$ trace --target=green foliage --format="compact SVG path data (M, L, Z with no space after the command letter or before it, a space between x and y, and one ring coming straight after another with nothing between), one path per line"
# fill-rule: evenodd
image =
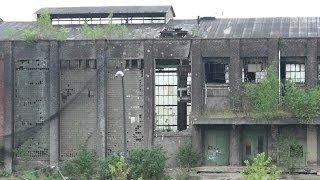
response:
M199 27L193 27L191 31L192 33L192 37L194 38L199 37L200 33L199 30L200 32Z
M37 177L35 172L33 171L24 171L21 177L23 178L21 179L28 180L37 180Z
M41 13L36 22L35 29L25 28L21 34L21 38L26 41L34 41L38 39L45 39L63 41L67 39L67 34L64 28L59 28L55 27L52 25L50 15L48 11L45 11ZM15 36L14 32L16 32L15 28L14 31L12 29L10 33L9 32L10 37Z
M161 146L154 146L150 149L134 149L130 151L128 156L127 158L128 166L130 167L130 171L129 175L131 179L137 179L141 177L144 179L149 180L159 180L164 178L166 160L168 159L166 153Z
M285 104L286 109L296 117L307 121L317 117L320 117L320 88L319 86L314 88L307 89L303 89L299 87L295 84L290 82L287 82L285 88L284 102Z
M79 152L77 157L71 160L67 160L64 164L63 169L67 176L72 179L89 179L95 175L96 175L97 163L97 159L94 153L88 150L86 146L86 145L81 144L79 148Z
M98 170L97 175L98 173L98 179L111 179L112 177L112 175L110 171L109 172L109 167L107 166L111 165L115 165L115 164L120 161L121 157L120 155L116 154L112 155L108 155L106 159L99 161Z
M265 70L265 77L262 79L260 84L248 83L245 84L245 93L248 98L250 103L249 105L253 110L256 114L257 117L261 118L272 119L277 114L273 113L279 109L279 81L274 67L272 66L271 66Z
M128 32L128 30L126 26L125 25L115 24L112 23L112 13L107 17L110 19L108 24L104 25L99 25L91 27L87 24L84 24L81 29L80 33L80 37L84 39L96 39L115 38L122 38L126 36Z
M13 40L17 35L17 30L13 28L8 28L4 30L5 36L7 39Z
M281 173L282 172L278 170L276 166L272 165L271 164L272 158L270 157L266 158L266 156L264 152L263 153L257 154L257 155L254 159L252 164L247 160L243 163L245 163L245 166L241 171L242 178L245 180L261 180L263 179L276 180L276 179Z
M193 150L191 142L190 142L183 144L179 146L177 150L176 155L177 162L179 166L185 168L189 168L193 167L197 164L200 157L200 155L196 152Z
M304 157L303 146L299 144L297 139L295 137L285 134L281 134L283 135L278 135L276 139L276 144L278 148L278 152L277 153L279 157L280 161L280 164L286 168L288 170L292 170L295 168L296 168L300 167L304 165Z
M23 31L21 35L23 40L28 41L35 41L37 37L37 33L34 31L28 28L24 28L26 29L23 29Z
M4 170L0 170L0 175L1 179L3 177L10 177L11 175L12 174L8 173Z
M119 161L115 164L114 165L112 164L108 164L108 168L110 173L111 173L112 177L113 180L126 180L126 178L130 170L126 168L126 163L124 157L122 156Z
M29 151L27 146L23 145L18 148L14 149L14 153L16 157L20 157L23 161L27 161L30 160Z

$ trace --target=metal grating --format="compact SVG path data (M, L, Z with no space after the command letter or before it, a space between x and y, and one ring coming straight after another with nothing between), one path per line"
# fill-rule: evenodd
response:
M63 60L60 62L61 66L60 93L60 106L61 110L60 119L60 159L62 160L74 157L76 156L80 145L87 141L88 149L95 150L96 123L97 115L96 104L97 100L96 99L96 59L89 59L87 60Z
M124 81L125 95L125 103L127 124L127 145L128 149L135 147L143 147L144 107L144 97L143 76L142 63L138 63L139 64L137 67L133 66L133 67L125 71ZM123 112L122 103L122 90L121 79L119 76L118 78L114 76L117 71L122 67L121 62L125 65L125 61L108 59L107 68L108 66L107 93L107 123L107 154L123 151L123 121L122 110Z
M49 160L49 124L48 117L49 113L48 100L49 85L45 84L48 82L49 75L49 71L47 59L35 59L29 60L15 60L15 67L16 74L15 79L15 93L14 106L15 110L14 123L14 148L26 147L28 150L29 156L31 160Z

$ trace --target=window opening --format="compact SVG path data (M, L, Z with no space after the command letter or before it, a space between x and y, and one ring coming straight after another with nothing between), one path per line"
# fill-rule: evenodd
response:
M283 79L293 82L298 83L304 83L305 81L305 65L303 64L292 64L287 63L281 67L285 69L284 70L282 74L282 80ZM284 78L283 76L284 74L285 76Z
M137 59L133 59L132 62L132 68L137 68L138 66L138 60Z
M257 83L261 82L262 79L265 73L262 69L262 64L260 63L248 63L243 70L243 75L244 81L249 82L253 82Z
M216 63L209 62L205 64L205 68L206 80L207 83L229 83L229 69L227 64L217 63Z

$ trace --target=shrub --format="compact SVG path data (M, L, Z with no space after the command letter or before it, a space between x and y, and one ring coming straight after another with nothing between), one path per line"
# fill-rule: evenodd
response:
M99 161L97 173L98 177L98 179L112 179L112 175L110 171L108 166L111 165L116 165L116 163L120 161L121 156L118 154L112 154L114 155L109 155L103 160Z
M191 142L189 142L184 144L183 144L179 146L176 153L176 157L178 166L185 168L189 168L193 167L197 164L200 157L200 155L196 152L193 150Z
M28 28L24 28L26 29L23 29L23 31L21 35L23 40L28 41L32 41L36 40L37 36L37 33L34 31Z
M260 180L265 179L276 180L276 179L281 173L282 172L278 170L276 166L272 165L271 164L272 158L270 157L266 158L264 151L263 153L257 154L257 155L254 159L252 164L247 160L243 163L245 163L245 166L241 171L242 178L245 180Z
M280 162L280 164L290 171L296 168L300 167L304 165L304 157L305 153L303 151L303 146L299 144L297 139L290 135L285 134L281 135L276 136L276 144L278 148L277 154L278 154Z
M285 104L286 109L296 117L308 121L312 119L313 118L320 117L320 87L318 87L307 89L304 90L293 83L289 82L287 82L285 88L284 102Z
M164 178L166 160L168 159L166 153L161 146L154 146L150 149L142 149L140 148L129 151L129 154L127 158L128 165L130 169L129 177L133 179L137 179L141 177L144 179L149 180L159 180Z
M108 164L108 168L110 173L111 173L112 177L113 180L126 180L127 174L128 176L129 169L127 169L125 160L123 156L121 156L119 161L114 164Z
M78 156L76 158L69 160L65 161L63 168L63 169L67 176L71 178L72 179L90 179L95 175L97 174L97 159L94 153L89 151L86 146L87 145L80 145L79 150Z
M246 83L245 86L245 93L248 98L250 102L249 104L258 117L269 119L274 118L275 114L276 111L279 110L279 81L274 67L272 66L271 66L266 69L265 73L265 77L262 79L260 84L250 83Z

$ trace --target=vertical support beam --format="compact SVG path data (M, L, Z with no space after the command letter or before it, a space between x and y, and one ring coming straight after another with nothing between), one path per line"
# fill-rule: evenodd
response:
M268 63L266 63L270 66L271 65L275 68L277 75L279 71L279 40L277 39L269 39L268 42Z
M50 41L50 57L49 64L50 90L49 103L50 135L50 165L57 165L59 161L59 124L60 114L59 110L60 106L60 97L59 93L60 87L60 70L59 55L59 51L58 42L54 41Z
M274 163L279 163L278 159L277 150L276 140L279 133L279 127L276 125L271 125L270 128L270 138L268 133L268 155L273 158L272 159Z
M305 74L306 72L305 81L307 86L309 87L313 87L317 85L318 79L318 71L317 52L317 39L315 38L311 38L313 39L308 39L307 44L307 58L305 64Z
M178 111L178 116L177 114L178 120L177 118L178 131L181 131L187 129L187 102L186 102L181 101L177 103Z
M4 129L5 133L4 142L4 149L5 153L4 155L5 167L5 171L10 173L12 172L13 150L13 124L14 118L13 114L14 110L14 77L14 66L12 54L12 42L5 42L4 47L4 92L5 96L4 103Z
M191 94L192 112L192 116L195 117L202 114L202 100L203 78L203 64L201 54L201 47L200 49L201 41L199 40L192 40L191 45L191 71L192 81Z
M307 154L306 152L307 160L307 165L310 166L317 166L317 156L318 152L317 145L317 126L313 125L307 125Z
M236 125L232 125L232 127L230 135L230 140L229 161L231 166L237 166L241 165L240 150L241 146L240 141L241 131L241 127Z
M201 127L199 126L200 125L190 124L189 128L191 128L191 132L192 136L191 141L192 139L192 146L193 150L199 154L201 154L201 157L203 157L202 152L203 154L202 147L203 149L202 138L201 140L202 134ZM201 163L203 162L199 162L199 166ZM201 159L202 161L202 158Z
M96 78L97 84L97 112L96 133L96 152L98 156L100 159L104 159L106 154L106 136L105 138L106 132L106 114L107 110L106 107L107 101L106 103L107 96L106 98L107 93L106 86L107 77L106 58L106 45L104 40L100 40L96 42L96 48L97 74Z
M147 149L148 148L152 146L155 118L155 104L154 100L155 92L154 94L155 85L154 83L155 79L155 61L153 55L153 41L147 39L144 43L144 145Z
M240 44L239 40L235 39L234 40L230 40L230 61L229 74L230 78L229 82L230 86L230 95L231 109L235 111L240 111L242 107L241 106L242 102L241 101L241 94L242 74L242 64L240 58L240 53L239 44Z

